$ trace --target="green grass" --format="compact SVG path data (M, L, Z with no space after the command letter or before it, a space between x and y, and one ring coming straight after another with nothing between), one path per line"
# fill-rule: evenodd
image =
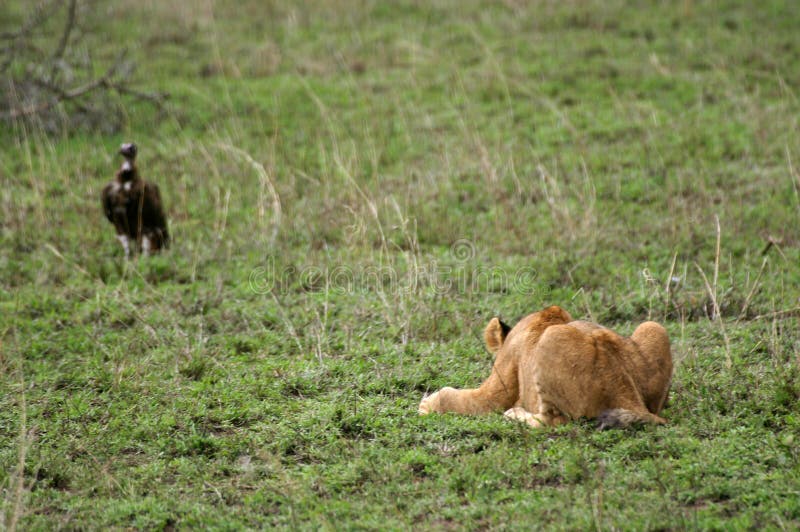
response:
M800 266L797 230L800 211L800 36L800 7L790 2L651 2L636 8L624 2L318 2L307 8L292 2L124 2L88 3L81 22L98 71L125 46L137 64L136 87L171 93L166 115L143 102L128 102L123 129L113 134L77 129L54 135L35 122L0 125L0 479L3 525L25 529L320 528L789 529L800 528ZM421 395L447 385L476 386L492 364L479 335L494 314L510 322L551 303L629 334L644 319L660 320L670 332L676 369L664 427L598 433L590 420L537 431L494 417L416 416ZM123 139L139 143L141 171L160 185L176 242L164 256L126 262L99 205L99 192L119 164L114 152ZM0 32L16 27L24 17L23 1L0 6ZM722 319L712 319L715 299Z

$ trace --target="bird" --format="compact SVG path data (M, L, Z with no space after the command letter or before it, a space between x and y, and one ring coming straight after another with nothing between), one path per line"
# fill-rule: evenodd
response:
M170 239L165 215L158 186L154 183L143 180L140 176L136 165L137 147L135 143L122 143L119 152L124 160L114 179L103 188L101 195L103 209L106 217L115 227L117 238L123 247L126 258L131 256L132 251L147 256L169 247Z

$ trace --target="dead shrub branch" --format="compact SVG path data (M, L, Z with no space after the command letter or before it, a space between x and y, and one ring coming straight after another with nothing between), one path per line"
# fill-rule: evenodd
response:
M80 28L81 4L78 0L50 0L41 2L32 7L27 19L18 30L0 34L0 119L11 122L19 120L36 120L48 130L53 131L66 123L70 126L87 126L92 129L118 130L123 120L121 96L150 103L162 110L167 98L166 94L131 88L131 78L136 64L128 58L127 50L120 51L110 65L98 76L92 59L82 41L87 34ZM55 24L62 29L50 38L47 27ZM63 23L57 24L62 17Z

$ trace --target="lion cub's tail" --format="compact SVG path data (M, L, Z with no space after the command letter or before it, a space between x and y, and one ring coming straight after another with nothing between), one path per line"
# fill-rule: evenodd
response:
M638 412L620 408L616 408L603 411L598 418L598 430L603 430L615 428L625 428L635 424L647 423L658 424L665 424L666 420L649 412Z

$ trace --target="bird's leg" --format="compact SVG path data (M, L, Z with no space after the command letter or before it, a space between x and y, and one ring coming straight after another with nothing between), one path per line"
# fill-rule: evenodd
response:
M143 236L142 241L142 250L143 256L147 257L150 256L151 251L152 247L150 237L148 236Z
M122 234L118 234L117 237L123 247L125 253L125 257L128 258L130 257L130 250L129 239L127 235Z

